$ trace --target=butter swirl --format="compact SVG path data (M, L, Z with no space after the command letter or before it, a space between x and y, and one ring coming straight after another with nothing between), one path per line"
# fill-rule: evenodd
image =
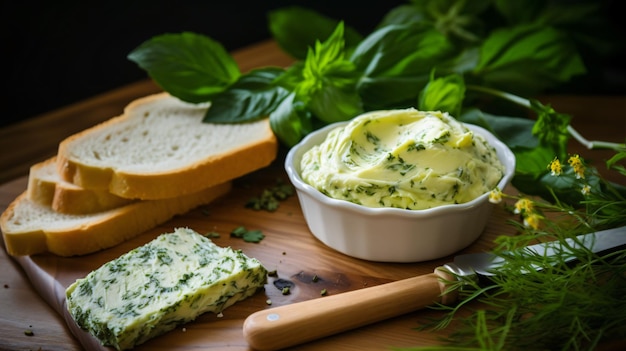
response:
M481 136L474 133L447 113L419 111L410 107L410 109L374 111L358 116L345 125L332 130L321 144L315 146L304 154L301 161L301 175L303 180L328 196L370 207L391 207L415 210L430 208L446 204L465 203L493 189L503 176L504 168L497 156L494 148Z

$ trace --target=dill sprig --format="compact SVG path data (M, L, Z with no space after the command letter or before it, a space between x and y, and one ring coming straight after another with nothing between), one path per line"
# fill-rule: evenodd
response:
M459 291L458 303L452 306L440 305L432 307L443 312L441 317L421 326L420 329L446 330L453 329L440 345L396 350L489 350L594 350L605 342L626 339L626 249L615 250L609 253L595 254L582 245L571 245L565 240L596 230L626 225L626 201L622 189L601 177L595 169L587 167L576 154L563 164L556 159L549 166L553 177L571 177L572 191L580 191L584 198L577 209L561 202L555 197L553 202L504 194L496 189L491 196L492 202L500 202L521 220L509 221L517 230L517 235L497 237L493 252L505 261L497 270L497 274L489 278L461 277L450 283L450 288ZM522 248L535 242L556 241L576 257L575 263L564 260L566 255L544 256ZM607 166L625 175L620 168L609 162Z

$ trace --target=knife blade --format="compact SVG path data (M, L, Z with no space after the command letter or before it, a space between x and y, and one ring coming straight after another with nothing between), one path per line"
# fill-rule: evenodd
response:
M579 235L574 238L567 238L562 241L553 241L527 246L522 249L529 254L544 257L553 257L558 254L560 262L567 263L576 259L575 252L584 249L588 250L592 253L597 254L609 250L615 249L626 244L626 227L619 227L592 233ZM443 265L443 268L457 276L471 276L476 274L487 277L496 274L498 269L504 262L504 257L487 252L485 253L473 253L456 256L452 262ZM534 267L538 270L542 267Z
M453 261L436 268L434 272L393 282L282 306L270 308L253 313L244 321L243 330L244 337L251 347L258 350L277 350L314 340L421 309L436 303L451 304L456 300L456 291L448 291L448 283L456 280L458 276L484 275L489 276L497 273L497 269L504 263L502 257L489 252L464 254L456 256ZM563 241L543 243L525 247L528 253L549 257L557 252L566 262L575 259L573 252L577 249L584 248L597 253L626 246L626 226L582 235Z

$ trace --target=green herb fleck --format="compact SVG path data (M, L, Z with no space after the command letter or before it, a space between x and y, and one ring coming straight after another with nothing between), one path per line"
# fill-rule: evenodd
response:
M219 238L220 236L220 234L214 231L210 231L212 232L207 232L204 236L208 238Z
M417 144L413 142L412 144L407 147L407 151L417 151L424 150L427 148L422 144Z
M230 235L231 237L240 238L247 242L258 243L265 237L261 230L247 230L244 226L240 226L231 231Z
M263 191L260 196L249 199L245 206L255 210L265 210L270 212L274 212L278 209L280 202L286 199L294 194L294 189L291 185L286 183L281 179L277 179L275 185Z
M432 140L433 145L434 144L444 144L449 141L450 135L450 131L447 131L435 139Z
M367 131L366 134L366 138L371 144L378 145L380 141L380 139L369 131Z

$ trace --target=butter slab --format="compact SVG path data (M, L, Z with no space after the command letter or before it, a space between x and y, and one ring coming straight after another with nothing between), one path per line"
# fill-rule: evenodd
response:
M209 239L188 228L177 228L173 233L163 234L152 241L109 262L70 285L66 290L67 308L79 327L89 332L103 344L121 350L126 350L193 320L201 314L208 312L219 313L231 305L252 295L266 283L267 271L257 259L248 257L239 250L217 246Z

